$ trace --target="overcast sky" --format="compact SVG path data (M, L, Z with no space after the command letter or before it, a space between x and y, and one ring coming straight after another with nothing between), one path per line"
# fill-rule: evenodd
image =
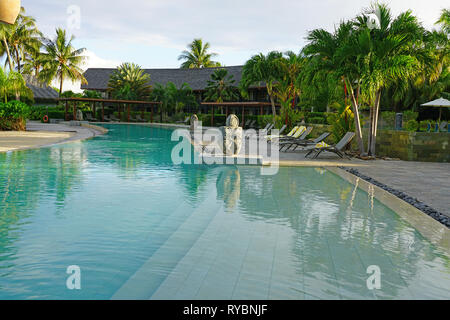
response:
M211 43L211 49L219 54L217 60L227 66L243 64L253 54L275 50L288 50L299 51L303 44L307 32L316 28L324 28L331 30L340 20L351 18L370 5L372 0L169 0L72 0L21 0L27 14L35 17L39 28L47 35L53 35L56 27L70 28L70 32L76 36L75 46L88 48L89 67L113 67L123 62L135 62L146 68L178 68L180 64L177 58L186 45L194 39L199 37ZM411 8L427 28L432 28L442 9L450 6L448 1L438 0L394 0L384 2L390 5L394 15Z

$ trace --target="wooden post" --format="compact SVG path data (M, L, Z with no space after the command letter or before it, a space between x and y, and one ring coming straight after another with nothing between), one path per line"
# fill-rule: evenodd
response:
M73 120L76 120L76 110L77 106L76 108L76 102L74 102L73 107Z
M153 118L154 110L154 106L152 103L151 108L151 117L150 122L153 123Z
M67 115L68 111L68 102L66 99L65 106L65 121L69 120L68 119L68 113Z
M121 116L120 103L118 103L118 116L120 122L121 120Z
M263 113L263 105L261 105L260 108L260 114L262 117Z
M94 101L93 106L93 118L95 118L95 120L97 116L96 113L96 104Z
M242 105L242 125L243 129L245 125L245 107L246 106Z
M215 126L214 125L214 118L215 108L213 104L212 108L212 112L211 123L211 127Z
M128 104L127 111L127 122L130 122L130 104Z
M141 118L144 119L145 119L145 114L146 106L145 105L141 105L142 110L141 111Z
M101 103L102 107L102 122L104 122L104 102Z
M230 107L226 106L226 118L228 118L229 114L229 108Z

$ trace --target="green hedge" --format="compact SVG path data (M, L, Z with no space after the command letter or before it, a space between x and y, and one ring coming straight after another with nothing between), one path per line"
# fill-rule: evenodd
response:
M30 107L26 104L22 102L13 100L7 103L0 103L0 130L17 130L22 131L26 129L26 120L30 114Z

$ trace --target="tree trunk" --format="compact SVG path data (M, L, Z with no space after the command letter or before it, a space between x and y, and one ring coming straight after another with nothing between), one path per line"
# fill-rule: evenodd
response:
M376 95L375 104L373 113L373 121L371 135L372 135L371 140L371 142L369 154L372 156L376 156L376 143L377 131L378 119L381 96L382 91L380 90L379 89Z
M370 102L370 108L369 123L368 142L367 149L368 151L368 155L371 155L371 149L373 134L374 115L374 106L372 106Z
M8 63L9 63L10 71L13 71L14 69L10 52L9 47L7 42L6 37L3 37L2 41L4 45L7 55Z
M354 94L353 88L350 82L345 78L345 81L347 81L347 87L349 88L352 105L353 109L355 125L356 136L359 150L360 154L364 154L364 146L363 142L362 133L359 116L359 108L358 103Z
M63 87L63 76L61 73L60 78L60 91L59 95L61 98Z
M271 103L272 106L273 120L275 123L276 111L275 102L273 97L271 85L267 84L266 83L267 92L269 96Z
M17 63L18 73L21 73L20 57L19 51L17 45L15 45L14 48L16 56Z

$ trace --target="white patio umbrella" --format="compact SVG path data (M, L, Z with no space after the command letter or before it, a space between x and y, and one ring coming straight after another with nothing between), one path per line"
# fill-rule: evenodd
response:
M442 108L446 107L450 107L450 101L446 99L442 98L440 98L424 104L420 105L422 106L431 107L440 107L439 122L439 123L441 122Z

